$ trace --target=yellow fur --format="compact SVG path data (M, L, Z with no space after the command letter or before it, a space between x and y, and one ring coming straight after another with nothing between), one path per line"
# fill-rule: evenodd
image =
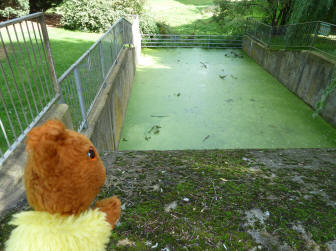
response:
M62 216L58 214L51 214L47 212L32 211L24 212L16 214L10 224L17 226L13 231L10 238L6 244L6 251L81 251L103 251L108 243L112 228L106 220L106 214L96 209L90 209L85 212L77 216Z

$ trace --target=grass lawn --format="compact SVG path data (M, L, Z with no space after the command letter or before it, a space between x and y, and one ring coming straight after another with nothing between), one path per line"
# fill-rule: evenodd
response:
M82 55L85 51L89 49L91 45L99 39L103 35L101 34L76 31L72 31L60 28L48 27L49 37L57 75L59 77Z
M320 250L335 250L336 242L336 178L335 174L336 162L336 150L306 150L276 150L272 151L248 150L227 151L223 150L200 151L136 152L122 152L111 154L106 154L102 157L107 171L107 180L97 199L117 195L123 203L123 211L120 223L113 231L108 250L167 250ZM29 209L24 202L19 207L9 212L0 219L0 251L12 230L8 223L14 212Z
M188 0L148 0L148 7L154 17L156 21L166 23L170 28L170 33L177 34L222 34L221 26L212 19L214 5L211 0L194 0L196 1Z
M4 37L7 51L12 64L16 63L15 56L17 57L19 67L13 66L13 75L11 69L7 63L3 47L0 45L0 61L3 66L4 74L9 83L9 87L11 90L14 103L17 108L17 112L24 129L51 99L54 95L53 88L53 84L48 74L48 69L44 60L41 44L36 43L34 39L30 49L29 56L26 50L23 50L23 54L17 53L26 46L23 42L22 35L19 34L19 43L14 39L15 35L11 34L16 53L14 54L14 49L8 43L7 33ZM101 36L101 34L71 31L60 28L48 27L49 38L57 76L59 77ZM20 135L21 131L19 126L17 117L11 102L11 98L7 90L3 76L0 79L0 90L4 97L8 110L13 122L13 126L17 136ZM0 110L0 117L6 131L7 137L11 144L15 137L14 133L9 124L5 111L1 103ZM0 150L6 152L7 145L2 131L0 131ZM42 60L38 60L39 64L34 64L35 61L31 49L34 48L37 59L42 55ZM19 90L15 90L13 76L14 74ZM29 57L33 64L33 68L30 67ZM18 101L21 96L22 104ZM29 99L31 107L27 104ZM25 119L23 110L27 115ZM29 84L28 76L31 80ZM41 81L44 83L42 88ZM34 104L33 100L37 101Z

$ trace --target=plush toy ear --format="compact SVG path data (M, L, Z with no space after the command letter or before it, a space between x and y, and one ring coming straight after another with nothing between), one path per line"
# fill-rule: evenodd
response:
M40 126L34 128L27 134L26 149L28 155L34 162L38 162L43 165L44 163L57 164L54 162L57 162L59 157L57 153L57 147L60 146L66 137L66 129L64 125L60 121L56 120L50 120Z

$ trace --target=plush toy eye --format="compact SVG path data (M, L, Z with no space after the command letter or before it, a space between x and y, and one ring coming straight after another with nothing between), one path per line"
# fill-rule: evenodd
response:
M96 154L93 148L91 146L88 152L88 155L91 160L95 160L96 158Z

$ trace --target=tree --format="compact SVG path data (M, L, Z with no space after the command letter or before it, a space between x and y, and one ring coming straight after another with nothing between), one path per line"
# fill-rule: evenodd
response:
M310 21L324 21L335 22L335 18L336 0L312 0L308 1L304 0L295 0L294 2L292 14L290 19L290 23L296 23Z

